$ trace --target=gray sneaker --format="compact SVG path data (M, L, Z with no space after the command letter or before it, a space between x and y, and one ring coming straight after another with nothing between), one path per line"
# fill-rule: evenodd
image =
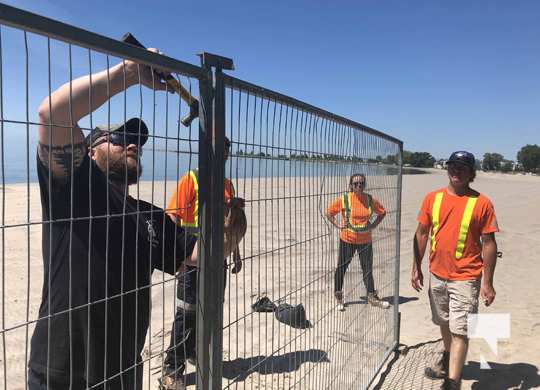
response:
M377 292L373 292L375 293L369 293L368 296L368 301L372 306L387 309L391 306L390 305L388 301L383 300L378 297Z
M345 311L345 309L343 297L343 292L341 291L336 291L334 294L338 305L337 306L338 311Z
M448 375L449 359L449 352L444 351L438 361L433 365L429 367L426 367L424 372L425 376L431 379L440 379L444 378Z

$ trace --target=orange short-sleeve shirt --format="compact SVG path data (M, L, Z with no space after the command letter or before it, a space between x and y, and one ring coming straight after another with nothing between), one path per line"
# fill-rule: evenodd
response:
M362 194L361 198L357 196L353 193L351 200L351 217L353 225L363 225L369 223L369 217L368 198L366 193ZM345 242L353 244L361 244L370 243L372 240L372 236L370 231L364 232L356 232L350 229L342 229L340 233L340 239ZM342 220L345 221L345 210L343 206L342 199L342 195L330 204L326 211L327 215L334 216L341 212ZM384 215L386 212L382 204L372 196L372 212L378 215Z
M443 196L439 213L439 227L436 233L436 248L434 252L431 248L431 240L428 244L430 248L430 272L445 280L470 280L480 278L483 266L481 238L482 234L494 233L499 231L498 225L493 205L489 199L480 193L472 214L464 245L463 255L460 259L456 259L456 250L462 218L469 198L465 196L458 196L449 193L445 187L426 194L417 218L418 222L424 226L432 228L433 206L437 192L442 192Z
M192 176L188 173L181 177L174 192L169 201L166 212L170 214L175 215L185 223L192 224L195 222L198 217L198 201L196 191L196 186ZM233 184L229 179L225 178L224 187L224 200L227 201L236 195Z

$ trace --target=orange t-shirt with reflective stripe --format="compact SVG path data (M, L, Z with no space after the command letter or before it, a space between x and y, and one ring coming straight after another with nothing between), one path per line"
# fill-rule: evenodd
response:
M430 272L445 280L473 280L481 277L483 267L481 235L499 231L494 208L490 200L480 193L474 208L464 244L462 258L456 259L456 252L460 231L461 223L469 197L450 194L445 187L427 194L423 201L417 220L422 225L431 228L433 234L433 206L436 194L442 191L443 195L439 213L439 227L435 235L436 243L435 251L432 250L432 240L428 244L430 248Z
M197 199L196 186L192 176L188 173L181 177L177 185L177 187L168 204L166 212L173 215L180 219L187 224L195 224L195 218L198 217L198 204ZM229 179L225 178L224 187L224 200L227 201L236 195L233 184Z
M369 204L367 194L362 194L361 198L352 193L350 206L351 210L352 225L366 225L369 221ZM340 235L340 239L345 242L352 244L361 244L370 243L372 240L372 236L370 231L362 232L355 232L350 229L342 229ZM332 216L334 216L341 212L342 220L345 221L345 209L342 201L343 195L331 202L325 214ZM376 199L372 197L371 207L374 214L381 215L387 213L381 203Z

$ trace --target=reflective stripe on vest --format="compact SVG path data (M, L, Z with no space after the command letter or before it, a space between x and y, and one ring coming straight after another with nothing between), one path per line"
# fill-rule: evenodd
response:
M189 175L191 179L194 184L194 191L195 195L193 200L195 204L193 215L193 222L184 222L182 219L180 220L181 226L186 227L189 232L194 233L198 232L198 213L199 209L198 198L199 191L198 176L198 169L196 170L190 170ZM229 179L225 178L225 187L229 181L230 182L231 196L234 197L235 195L235 190L232 184Z
M198 229L198 195L199 191L198 178L198 170L190 170L189 175L194 185L194 191L195 195L193 200L195 203L193 214L193 222L185 222L184 220L180 219L181 226Z
M352 191L347 193L343 194L342 199L342 206L345 211L345 218L348 229L354 232L364 232L369 230L368 228L369 220L372 215L372 199L371 195L367 194L368 204L368 223L360 225L356 225L352 223L352 210L350 206L352 204L351 197L353 195Z
M476 197L469 197L465 209L463 216L461 221L460 230L458 241L456 248L456 258L458 259L462 257L465 244L466 237L469 229L470 222L472 218L472 214L478 198Z
M432 212L432 251L435 251L436 245L436 233L438 232L440 224L439 218L440 212L441 203L442 203L443 194L444 193L440 192L436 194Z
M463 255L466 239L475 206L479 197L469 197L461 221L459 233L455 254L456 259L460 259ZM432 211L432 251L435 251L436 247L436 235L440 227L440 209L443 197L443 193L439 191L436 195Z

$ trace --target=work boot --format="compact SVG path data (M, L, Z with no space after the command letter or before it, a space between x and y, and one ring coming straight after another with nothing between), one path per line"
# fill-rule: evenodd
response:
M449 352L445 350L442 354L440 359L433 365L429 367L426 367L424 372L425 376L431 379L440 379L444 378L448 375L449 359Z
M345 311L345 308L343 300L343 292L341 291L336 291L335 293L335 297L338 303L337 308L340 311Z
M446 377L441 385L440 390L460 390L461 388L461 383L460 381L456 381Z
M387 309L391 306L388 302L383 300L378 297L377 292L372 292L374 293L368 293L368 301L372 306Z
M159 384L159 390L186 390L185 384L183 380L183 374L184 368L183 366L175 370L174 368L168 365L165 365L163 371L163 375L159 380L158 378Z

